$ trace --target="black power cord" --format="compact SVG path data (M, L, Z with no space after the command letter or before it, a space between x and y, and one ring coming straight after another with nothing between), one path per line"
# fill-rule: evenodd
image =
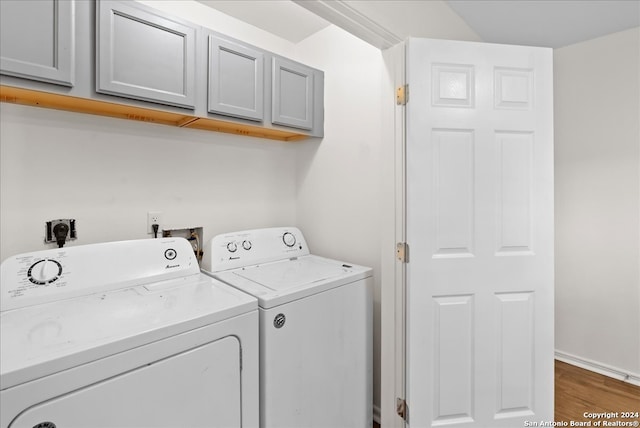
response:
M67 224L63 223L57 223L53 228L53 233L56 239L57 244L59 248L63 247L66 241L67 236L69 232L69 227Z
M152 229L154 234L154 238L157 238L158 236L159 225L157 224L152 224Z

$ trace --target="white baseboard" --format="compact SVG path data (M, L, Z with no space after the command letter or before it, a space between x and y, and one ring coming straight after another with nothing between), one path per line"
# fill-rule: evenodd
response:
M381 424L381 411L379 406L373 405L373 419L376 423Z
M624 370L583 358L559 351L555 351L555 358L560 361L588 370L610 377L629 383L640 386L640 374L627 372Z

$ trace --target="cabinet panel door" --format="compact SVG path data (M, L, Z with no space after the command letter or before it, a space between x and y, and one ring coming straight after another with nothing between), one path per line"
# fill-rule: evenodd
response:
M97 28L96 80L98 92L189 108L195 108L195 28L156 13L150 12L133 3L101 0L98 7Z
M4 74L68 86L74 86L74 53L75 49L74 22L74 0L43 0L39 1L1 0L0 5L0 72Z
M308 130L313 129L313 118L314 70L303 65L278 57L273 57L272 107L272 123Z
M211 35L209 39L209 68L208 83L209 87L208 108L209 112L262 121L264 116L264 54L259 50Z

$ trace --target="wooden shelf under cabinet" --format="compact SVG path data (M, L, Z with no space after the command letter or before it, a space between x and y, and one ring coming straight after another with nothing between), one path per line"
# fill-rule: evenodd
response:
M91 114L172 126L227 133L262 138L284 141L298 141L309 137L303 134L230 122L219 120L157 110L125 105L103 101L6 86L2 85L0 89L0 101L9 103Z

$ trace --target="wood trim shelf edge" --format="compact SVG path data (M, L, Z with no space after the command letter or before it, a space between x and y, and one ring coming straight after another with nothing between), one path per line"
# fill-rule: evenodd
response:
M242 124L184 114L175 113L108 102L71 96L0 85L0 102L47 108L89 114L146 122L186 128L190 128L225 133L290 142L303 140L310 136L291 132Z

